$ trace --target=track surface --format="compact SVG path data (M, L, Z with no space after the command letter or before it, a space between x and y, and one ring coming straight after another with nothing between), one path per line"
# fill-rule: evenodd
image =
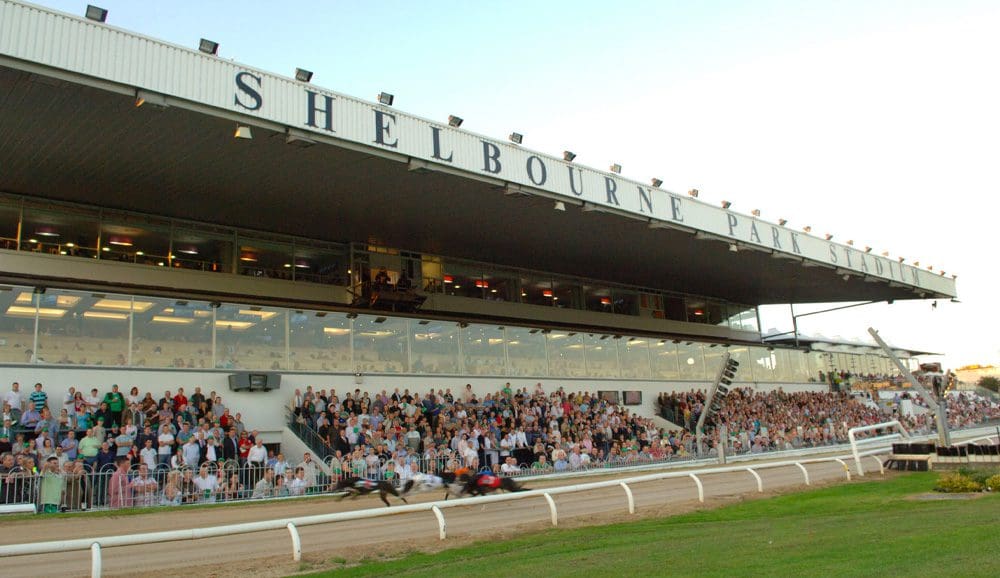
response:
M103 549L104 575L123 576L155 571L158 576L190 576L283 575L298 571L299 565L291 562L291 543L288 532L283 530L191 541ZM163 509L144 515L53 519L38 518L3 524L0 544L8 544L184 529L360 509L381 506L377 496L339 502L329 498L188 511ZM353 560L373 550L396 552L419 548L441 548L436 519L430 511L348 522L299 528L305 559L320 561L337 555ZM550 523L549 510L543 497L444 510L448 533L446 544L514 532L520 527L546 528ZM555 496L560 524L624 521L629 518L624 491L618 487ZM8 558L1 563L5 577L30 577L42 575L87 576L90 570L90 552L85 551ZM637 512L662 511L666 504L689 507L697 501L697 489L692 479L680 478L631 485ZM704 483L706 500L757 493L756 480L747 472L698 475ZM803 474L796 466L758 470L766 492L803 486ZM812 483L845 480L844 468L835 462L805 464ZM574 483L561 480L528 484L532 489ZM411 497L411 503L441 499L436 493Z

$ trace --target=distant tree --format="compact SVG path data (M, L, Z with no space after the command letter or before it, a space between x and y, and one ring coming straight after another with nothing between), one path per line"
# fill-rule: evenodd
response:
M978 382L978 386L982 387L989 390L1000 393L1000 378L993 376L985 376L980 378Z

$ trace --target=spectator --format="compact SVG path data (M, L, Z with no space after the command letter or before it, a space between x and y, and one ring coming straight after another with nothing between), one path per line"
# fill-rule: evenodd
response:
M117 457L114 462L117 468L110 478L107 490L108 504L111 509L117 509L129 507L133 506L132 497L132 488L129 483L128 476L129 460L125 457Z
M253 491L252 498L257 499L272 497L275 492L274 480L275 472L272 468L268 467L264 469L262 478L255 484Z
M43 385L40 383L36 383L33 391L29 396L29 405L33 407L37 412L41 412L42 409L47 406L47 401L48 397L47 393L43 391Z

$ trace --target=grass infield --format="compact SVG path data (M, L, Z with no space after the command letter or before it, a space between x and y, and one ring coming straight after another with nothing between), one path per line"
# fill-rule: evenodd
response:
M911 496L930 492L937 477L935 473L911 473L886 481L845 484L666 518L639 520L622 524L536 532L508 541L483 542L434 554L417 553L389 561L362 560L360 564L344 568L346 561L337 557L328 563L341 568L312 576L572 576L934 576L1000 576L1000 493L969 500L914 500Z

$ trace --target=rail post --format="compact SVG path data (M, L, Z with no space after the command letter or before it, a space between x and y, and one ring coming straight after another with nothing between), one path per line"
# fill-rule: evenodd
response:
M699 502L704 503L705 499L704 498L704 490L703 485L700 479L693 473L687 474L694 480L697 486L698 492Z
M289 531L292 542L293 556L293 561L301 561L301 555L302 553L300 536L294 523L289 522L286 527Z
M752 468L749 467L745 469L755 478L757 484L758 492L763 494L763 488L762 479L760 475Z
M845 462L842 459L836 458L833 459L840 464L844 469L845 470L846 478L849 482L851 479L851 473L849 468Z
M551 521L553 526L557 526L558 522L557 510L555 502L551 495L547 491L544 496L549 505L551 516Z
M439 540L446 540L446 524L445 519L442 512L439 507L435 505L431 508L437 519L439 526Z
M102 560L101 547L99 543L95 542L91 545L92 564L91 565L91 574L92 578L100 578L102 574Z
M869 456L877 462L879 466L880 474L884 476L884 465L882 461L878 456L872 455L873 456Z
M800 469L803 474L805 482L805 485L810 485L810 481L808 473L806 469L801 463L802 462L795 462L795 465Z
M628 508L630 514L635 514L635 504L633 494L629 486L625 482L621 482L620 485L624 490L627 498L627 502Z

